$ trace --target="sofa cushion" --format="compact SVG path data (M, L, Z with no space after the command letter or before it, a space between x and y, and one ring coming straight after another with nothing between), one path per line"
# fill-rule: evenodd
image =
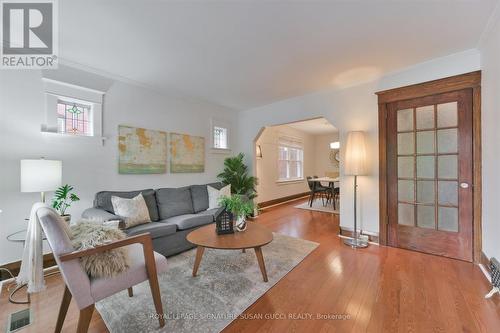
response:
M153 223L149 223L135 226L124 230L128 236L132 236L140 234L149 232L151 234L151 238L155 239L161 237L170 235L176 233L177 229L175 225L168 224L156 222L151 222Z
M100 208L114 214L115 213L111 202L111 197L115 196L123 198L131 199L142 193L147 206L152 221L157 221L160 219L159 216L157 204L156 202L155 191L151 189L144 189L146 190L128 191L104 191L98 192L95 196L94 205L96 208Z
M179 188L164 188L156 190L156 195L160 219L163 220L175 216L194 213L193 205L191 197L191 192L189 187L183 187Z
M174 216L164 220L161 220L157 223L161 223L169 225L175 225L178 230L184 230L212 223L214 222L214 214L218 209L213 209L211 210L204 211L197 214L187 214L176 216Z
M192 185L190 188L193 207L194 212L196 213L207 210L209 206L209 203L207 187L206 185Z

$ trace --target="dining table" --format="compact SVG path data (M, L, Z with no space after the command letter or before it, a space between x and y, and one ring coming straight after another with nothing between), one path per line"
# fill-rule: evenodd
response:
M336 182L340 182L340 178L338 177L333 178L331 177L320 177L316 178L312 178L308 180L310 181L322 183L327 183L331 186L335 184ZM309 202L309 206L312 207L313 202L315 194L315 191L311 191L311 197Z

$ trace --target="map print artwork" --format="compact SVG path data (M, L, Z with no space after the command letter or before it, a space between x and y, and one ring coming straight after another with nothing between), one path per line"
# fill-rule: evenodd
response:
M120 125L119 130L118 144L119 152L119 174L159 174L166 173L167 157L167 134L166 132L126 126Z

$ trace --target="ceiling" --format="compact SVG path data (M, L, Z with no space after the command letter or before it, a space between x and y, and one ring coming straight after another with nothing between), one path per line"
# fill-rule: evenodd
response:
M314 119L308 120L286 124L280 126L287 126L301 131L310 134L315 135L332 134L338 132L337 128L332 125L327 119L323 118L318 118Z
M213 0L199 1L74 0L59 2L60 57L64 60L136 81L163 92L176 92L202 100L207 100L239 110L252 108L329 87L342 86L369 79L427 60L475 47L498 0L369 0L347 1L217 1Z

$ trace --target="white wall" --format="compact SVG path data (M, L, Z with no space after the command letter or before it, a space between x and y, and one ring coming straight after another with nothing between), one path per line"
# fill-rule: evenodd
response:
M482 198L483 216L482 230L483 252L489 257L495 257L500 260L500 247L499 243L500 237L500 178L499 174L500 170L500 153L499 149L500 137L500 133L499 129L500 123L500 9L497 5L496 15L492 21L485 35L480 48L481 55L482 75L482 156L483 194Z
M313 175L315 168L315 137L302 131L290 127L286 125L267 127L262 133L256 143L261 146L263 157L256 160L256 170L259 181L257 188L258 195L257 200L259 203L292 195L309 191L308 186L305 180L289 182L277 182L278 178L278 165L277 161L278 155L278 138L281 136L287 136L302 140L304 151L304 176Z
M105 97L103 111L103 135L109 138L103 146L96 142L87 138L62 138L40 134L40 127L44 118L44 95L40 72L31 70L0 70L0 209L4 211L0 215L0 264L14 261L20 259L22 249L19 243L15 244L4 240L7 235L26 227L26 223L23 219L28 217L32 203L40 199L37 193L20 193L19 182L19 159L45 157L51 159L59 159L63 161L63 182L74 185L81 200L72 207L69 212L78 218L83 209L91 206L94 193L100 190L125 190L166 187L174 187L189 184L210 182L215 180L222 167L223 159L228 155L211 153L209 149L210 120L213 116L232 124L231 133L236 133L236 112L211 104L166 97L150 90L115 80ZM118 174L117 132L119 124L205 136L206 140L206 168L204 173L198 174L126 175Z
M326 175L326 173L339 172L339 167L338 163L332 162L330 155L332 151L330 148L330 143L332 142L339 141L339 135L337 131L336 133L317 135L314 136L315 142L315 164L314 168L315 168L314 174L321 177Z
M376 81L340 90L329 89L299 97L289 99L268 105L240 112L239 125L238 148L249 156L253 155L253 141L260 129L264 126L274 125L316 117L323 116L339 129L341 146L345 138L347 132L351 130L365 130L367 134L370 174L359 178L359 213L360 225L363 230L378 232L379 197L378 192L378 115L376 91L427 81L474 71L480 69L480 59L479 52L474 49L440 58L413 66L405 70L387 75ZM353 211L352 204L352 177L343 176L341 162L341 226L352 226ZM252 163L252 159L248 158L248 163Z

